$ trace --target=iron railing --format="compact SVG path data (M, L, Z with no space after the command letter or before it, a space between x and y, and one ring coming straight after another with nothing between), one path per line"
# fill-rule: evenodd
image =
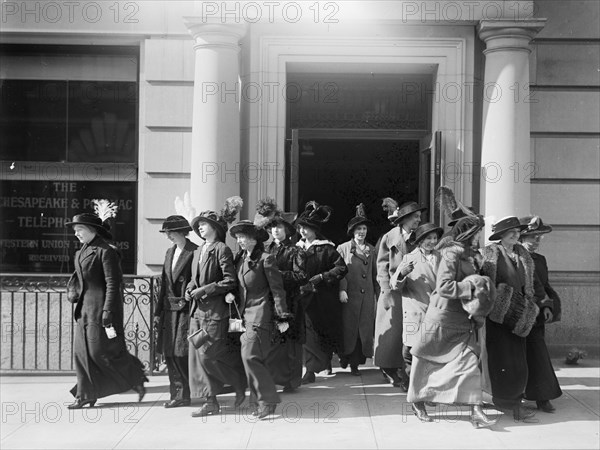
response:
M73 358L73 345L74 325L73 314L74 306L66 299L66 286L69 275L31 276L3 274L0 278L0 322L1 326L0 347L0 371L5 372L53 372L74 371ZM155 337L152 324L153 313L160 286L160 276L124 276L123 290L124 306L124 322L125 338L128 351L140 359L149 373L153 373L158 370L160 362L155 351Z

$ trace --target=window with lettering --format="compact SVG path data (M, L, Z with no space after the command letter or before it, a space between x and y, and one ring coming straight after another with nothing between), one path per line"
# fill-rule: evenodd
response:
M71 227L64 226L76 213L93 212L92 200L106 198L118 206L117 217L111 220L113 243L120 249L124 273L136 273L137 168L138 148L138 48L114 46L78 46L2 45L0 49L1 80L0 129L0 271L11 273L68 273L73 271L73 256L79 245Z

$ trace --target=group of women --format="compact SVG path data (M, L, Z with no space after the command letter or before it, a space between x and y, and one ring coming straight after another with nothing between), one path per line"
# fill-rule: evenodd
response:
M470 404L473 427L488 427L496 423L483 412L482 389L488 387L496 408L510 410L516 420L526 421L534 412L522 406L522 398L537 401L538 408L549 413L555 409L549 401L562 395L544 342L544 324L560 319L560 300L549 284L546 260L536 252L542 235L552 230L536 217L503 219L493 224L492 244L479 251L483 218L453 200L448 209L451 228L443 238L443 230L432 223L420 224L423 208L413 201L400 206L389 197L382 204L393 227L373 246L365 240L370 226L361 203L347 225L349 240L337 247L320 233L333 210L311 200L297 219L281 211L269 197L258 202L254 219L234 222L243 202L239 197L228 198L222 211L204 211L189 223L183 216L168 216L160 230L174 244L166 253L154 323L158 333L158 351L164 355L170 380L170 398L163 406L170 408L190 405L192 396L205 399L193 417L220 414L219 394L235 391L235 408L245 403L247 389L252 412L259 420L273 414L280 399L277 384L287 393L316 380L318 372L331 371L333 354L338 354L341 368L349 366L351 375L361 375L358 367L371 357L389 382L407 392L415 414L421 421L432 421L425 407L430 403ZM102 332L99 347L119 345L111 357L92 355L84 333L75 340L78 380L73 408L92 406L97 398L134 387L142 399L144 378L139 361L127 353L120 332L112 342ZM83 220L79 215L72 222L79 240L82 227L95 232L95 257L106 282L100 289L108 300L120 280L109 281L112 266L117 266L116 251L102 239L102 225L90 218ZM84 265L86 246L76 255L78 287L75 301L86 307L90 302L80 286L88 286ZM227 231L238 243L237 256L225 243ZM114 299L99 307L119 318ZM203 241L198 247L186 237L193 230ZM89 320L79 319L83 330L89 329ZM100 317L98 326L110 325Z

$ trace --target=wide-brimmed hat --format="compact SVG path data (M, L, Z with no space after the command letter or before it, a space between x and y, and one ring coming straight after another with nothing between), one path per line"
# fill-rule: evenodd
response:
M292 224L296 217L296 213L283 213L277 206L275 200L269 197L259 200L256 206L256 213L254 219L254 224L259 228L263 228L267 229L275 225L283 225L286 231L286 235L289 237L293 236L296 232L296 228Z
M321 226L328 221L333 211L332 208L326 205L320 205L314 201L310 201L306 203L305 209L295 221L295 225L301 225L310 227L317 231L321 231Z
M453 240L457 242L467 242L471 239L485 226L485 222L483 216L479 215L467 215L456 222L450 232Z
M372 223L366 216L364 203L360 203L360 204L356 206L356 212L354 217L349 220L347 227L347 235L352 236L355 228L359 225L371 225Z
M236 234L240 233L249 235L255 238L259 242L263 242L269 239L269 234L264 228L260 228L255 225L253 221L244 219L237 222L230 227L229 232L232 237L237 238Z
M186 233L193 230L189 223L185 217L178 215L173 215L166 218L162 225L162 229L158 232L164 233L170 231L177 231L182 233Z
M507 216L494 223L492 226L492 235L488 239L491 241L500 240L503 234L507 231L511 229L517 228L521 231L528 228L528 224L522 224L516 216Z
M90 213L82 213L74 216L73 217L72 221L65 223L65 226L76 225L83 225L91 227L97 230L98 234L103 237L108 239L112 239L112 235L110 232L109 225L101 220L97 215Z
M193 219L191 225L196 234L202 238L199 232L199 224L202 222L206 222L213 226L217 232L217 237L221 242L225 242L226 234L229 224L234 222L240 209L243 207L243 200L238 196L233 196L228 198L227 198L220 213L210 210L201 212L198 216Z
M415 202L406 202L399 207L397 213L397 217L393 219L393 223L396 225L400 223L402 219L418 211L424 211L428 209L427 207L422 207Z
M525 229L521 232L521 236L530 236L544 234L552 232L552 227L548 225L544 225L542 219L538 216L527 216L525 217L519 218L519 222L524 225L527 225L527 229Z
M442 236L443 232L442 228L437 226L433 223L429 222L421 225L416 229L414 233L414 237L411 243L416 246L427 236L434 231L437 235L438 239Z

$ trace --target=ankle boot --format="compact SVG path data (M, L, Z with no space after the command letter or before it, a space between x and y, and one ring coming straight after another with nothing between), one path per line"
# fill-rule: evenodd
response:
M487 416L485 414L482 409L482 405L471 405L471 411L470 422L474 428L482 428L489 427L497 423L498 419L491 419Z
M426 410L424 402L416 402L412 404L412 408L413 412L418 419L422 422L432 422L433 420L428 414Z

